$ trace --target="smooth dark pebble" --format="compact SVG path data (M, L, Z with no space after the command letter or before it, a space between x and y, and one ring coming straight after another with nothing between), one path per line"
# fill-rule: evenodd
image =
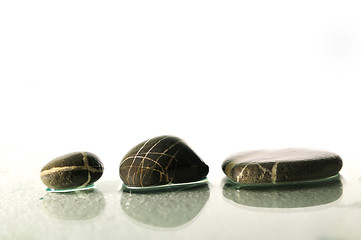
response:
M119 171L120 177L125 185L132 187L141 187L156 186L177 183L185 183L199 181L205 179L209 170L208 166L196 155L184 141L176 137L170 136L161 136L149 139L137 145L133 148L125 155L120 164Z
M42 168L41 173L41 179L45 185L52 189L58 190L85 187L90 185L97 181L102 175L104 169L103 164L97 156L91 153L87 152L76 152L58 157L51 161Z
M280 183L291 182L315 180L330 177L336 175L342 167L342 159L336 154L329 152L304 149L298 149L288 148L290 149L272 150L264 150L244 152L236 154L230 157L223 162L222 168L227 177L234 182L249 184Z

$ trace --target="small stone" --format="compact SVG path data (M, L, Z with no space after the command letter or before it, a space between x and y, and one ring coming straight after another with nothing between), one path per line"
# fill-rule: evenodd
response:
M185 183L203 180L207 176L209 169L207 165L179 138L171 136L161 136L149 139L139 144L130 150L121 161L119 171L120 177L125 185L132 187L141 187L156 186L177 183Z
M302 149L291 149L271 150L264 150L245 152L239 153L230 157L223 162L222 169L229 179L235 182L247 184L254 184L277 183L304 181L316 180L333 176L337 174L342 167L342 159L336 154L330 152Z
M44 184L51 189L61 190L62 189L69 189L85 187L91 185L101 177L104 169L103 164L97 156L91 153L87 152L76 152L58 157L51 161L42 168L41 173L41 178Z

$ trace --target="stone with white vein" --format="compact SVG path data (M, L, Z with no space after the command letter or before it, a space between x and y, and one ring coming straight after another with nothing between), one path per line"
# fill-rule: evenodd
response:
M87 152L74 152L56 158L48 163L42 168L41 173L41 179L45 185L52 189L58 190L71 189L89 186L99 179L102 175L104 169L103 164L100 160L95 154Z
M170 136L161 136L149 139L137 145L128 152L124 157L121 162L119 170L120 177L123 181L125 185L132 187L144 187L195 182L205 179L209 171L208 167L193 151L184 141L176 137Z
M231 181L247 184L254 184L277 183L292 182L314 180L330 177L336 175L342 167L342 159L336 154L330 152L304 149L288 148L290 149L270 150L263 150L243 152L231 156L223 162L222 167L223 171Z

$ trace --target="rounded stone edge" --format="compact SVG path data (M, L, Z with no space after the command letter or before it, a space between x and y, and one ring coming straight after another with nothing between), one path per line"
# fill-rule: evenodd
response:
M188 144L185 140L176 136L172 135L162 135L150 138L149 138L139 143L130 149L124 156L121 161L119 165L119 176L123 183L125 185L129 187L140 187L140 186L128 183L127 179L124 180L121 173L121 168L123 163L125 159L134 155L134 152L139 150L146 142L152 140L156 141L157 139L161 139L166 137L171 138L173 138L173 141L180 141L187 147L188 147L204 166L203 169L204 179L206 179L206 178L209 173L209 167ZM161 186L163 185L149 185L151 186L146 186L148 187ZM178 182L175 184L180 184L183 182ZM202 179L198 179L200 180L195 180L197 181L204 180ZM167 185L169 184L164 184Z
M254 150L252 151L248 151L235 153L230 155L223 161L221 166L222 170L228 179L232 182L236 184L244 184L259 185L270 184L287 183L288 181L281 182L275 181L261 181L257 182L241 181L235 177L236 172L241 172L236 168L240 163L231 164L232 158L236 157L241 154L245 154L254 153L260 151L265 151L263 150ZM309 179L292 181L293 182L311 181L316 180L323 179L337 175L341 170L343 166L343 161L340 155L330 151L319 150L299 148L286 148L289 149L294 149L305 150L309 151L322 152L331 156L332 157L321 158L316 160L334 159L338 167L334 172L326 176L322 177ZM279 163L275 161L271 161L269 162L264 162L261 164L274 164L276 167ZM244 168L248 166L245 164ZM283 149L276 149L279 150L285 150ZM281 164L286 163L285 161Z
M73 189L82 188L93 184L100 179L104 172L104 165L103 163L97 155L91 152L83 151L78 151L76 152L72 152L62 155L59 156L51 160L44 165L40 172L40 178L44 185L46 185L49 189L56 190L60 190ZM83 170L87 170L88 174L89 177L90 174L90 181L86 182L83 184L78 186L74 184L74 187L65 188L61 188L55 187L51 185L46 181L45 180L42 175L42 172L57 167L56 165L57 161L65 160L66 161L70 161L72 160L68 160L72 158L76 159L77 157L82 159L83 163L83 165L74 165L66 164L61 167L74 166L85 166L84 157L86 157L88 167L92 168L96 170L96 172L93 172L89 170L89 168ZM93 165L93 164L98 166L89 166L88 158L91 157Z

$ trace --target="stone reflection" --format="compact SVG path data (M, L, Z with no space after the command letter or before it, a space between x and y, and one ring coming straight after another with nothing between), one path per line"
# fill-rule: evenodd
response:
M210 195L209 187L207 183L200 185L191 187L191 188L160 191L153 192L153 191L143 193L139 192L131 192L122 191L121 198L121 206L123 210L128 216L137 221L149 225L159 227L170 228L180 226L190 221L198 215L208 200Z
M323 182L319 182L296 185L297 184L271 187L246 188L240 186L227 180L223 187L223 196L228 199L238 204L254 207L271 208L300 208L316 206L334 202L342 196L343 190L343 185L339 178L339 177L332 180L328 180Z
M58 219L65 220L87 220L92 219L98 216L104 210L105 206L105 201L103 195L100 191L93 189L88 190L78 191L71 192L61 193L47 193L43 198L42 204L45 213L50 216Z

